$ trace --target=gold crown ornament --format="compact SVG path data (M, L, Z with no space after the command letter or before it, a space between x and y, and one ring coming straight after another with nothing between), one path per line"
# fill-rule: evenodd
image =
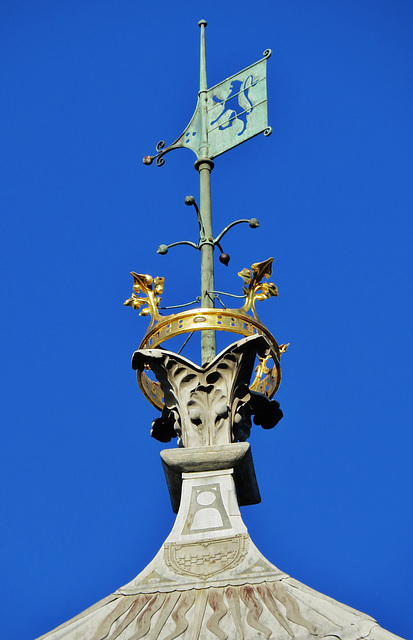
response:
M244 280L243 292L245 299L243 307L235 309L197 308L165 316L159 313L159 307L163 290L164 278L130 272L134 279L132 296L125 301L124 305L140 310L139 315L145 316L150 315L150 323L138 349L156 348L169 339L182 334L205 330L224 331L244 336L261 335L267 339L269 347L266 357L260 357L250 389L263 394L270 399L274 396L280 384L281 378L280 356L288 349L288 344L278 345L274 337L258 316L255 307L256 302L278 295L277 286L271 282L263 282L263 279L268 279L272 272L273 257L262 262L252 264L251 269L245 268L237 274ZM138 383L145 397L156 407L162 411L164 405L163 393L159 383L151 380L144 370L137 372ZM269 365L272 359L273 365Z

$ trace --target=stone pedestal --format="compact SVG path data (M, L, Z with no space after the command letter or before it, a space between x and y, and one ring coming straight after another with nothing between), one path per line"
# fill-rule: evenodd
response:
M173 511L177 513L180 505L183 473L224 470L232 468L239 507L259 503L261 499L257 482L249 443L242 442L226 445L185 449L168 449L161 452L161 458L170 495Z

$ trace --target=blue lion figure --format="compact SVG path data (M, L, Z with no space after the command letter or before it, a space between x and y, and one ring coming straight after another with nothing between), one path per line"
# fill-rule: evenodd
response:
M214 125L222 116L228 112L228 120L225 124L219 125L219 130L223 130L232 126L236 120L241 120L243 124L243 129L236 135L241 136L247 127L247 115L251 113L254 107L252 102L248 95L249 89L258 83L258 79L254 84L252 75L249 75L244 81L236 80L232 80L229 89L229 95L223 100L214 95L212 99L223 106L223 109L216 119L209 124ZM241 105L240 98L243 96L250 106L246 109ZM230 106L228 103L232 100Z

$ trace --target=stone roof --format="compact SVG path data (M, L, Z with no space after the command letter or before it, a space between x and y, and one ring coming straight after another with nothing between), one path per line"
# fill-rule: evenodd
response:
M145 570L129 583L53 631L43 636L38 640L137 640L141 638L149 640L189 640L230 639L256 640L260 638L311 640L326 638L345 640L396 640L397 636L381 628L374 619L310 588L280 571L259 553L249 536L238 538L240 546L235 550L238 543L231 544L231 537L215 538L215 544L201 543L175 550L173 555L165 545ZM215 573L214 577L202 580L187 574L184 578L184 570L201 560L198 566L229 562L244 553L246 547L248 552L233 569ZM175 567L181 562L183 568ZM178 578L175 570L181 571Z
M155 558L134 580L53 631L43 636L43 640L171 640L224 640L268 638L305 640L327 638L346 640L390 640L397 637L382 629L373 618L336 601L304 585L281 571L267 560L254 545L241 518L236 498L233 470L230 466L240 455L240 445L227 445L224 454L229 468L216 471L183 473L182 494L178 515L173 529ZM211 454L217 459L223 447L215 447ZM250 456L249 445L243 442L244 457ZM229 448L234 450L232 463ZM173 450L167 450L169 459Z

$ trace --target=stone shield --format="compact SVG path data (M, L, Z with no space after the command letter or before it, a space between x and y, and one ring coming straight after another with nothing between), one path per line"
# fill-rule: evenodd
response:
M247 552L248 536L242 534L232 537L215 539L197 542L182 543L164 543L164 556L165 562L169 569L178 574L195 576L204 579L221 572L232 568L238 565Z

